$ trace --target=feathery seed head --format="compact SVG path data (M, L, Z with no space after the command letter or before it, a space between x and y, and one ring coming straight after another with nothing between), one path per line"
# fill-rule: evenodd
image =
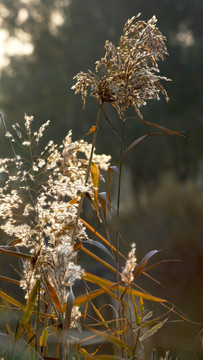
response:
M136 251L136 247L135 243L132 243L131 246L131 250L128 255L128 260L127 258L125 266L123 269L121 274L121 278L126 284L130 284L134 279L134 278L133 274L137 264Z
M123 34L120 39L119 46L117 47L109 41L106 41L105 46L106 54L101 60L96 62L95 73L89 70L88 73L80 72L75 77L76 83L72 88L77 93L81 93L84 108L87 95L87 88L90 87L90 94L98 101L100 105L106 102L111 103L115 108L121 118L129 107L133 106L140 117L142 117L139 108L144 105L148 99L155 99L159 100L160 91L165 97L168 102L169 99L167 93L160 83L160 80L170 80L165 77L157 75L159 71L158 64L158 60L164 60L164 56L168 54L165 42L165 38L156 26L157 19L154 15L148 22L142 21L134 21L138 17L133 17L126 22L123 30ZM104 76L99 76L96 74L102 66L104 69Z
M37 155L37 145L49 123L48 121L40 127L38 131L32 132L32 123L35 118L25 115L25 127L26 133L16 124L13 128L20 142L30 150L31 157L26 159L18 155L13 158L0 159L0 173L4 173L5 185L0 190L0 216L2 220L0 228L10 237L17 239L13 246L24 246L31 257L31 261L25 259L21 286L25 292L25 296L27 299L37 279L41 279L41 288L47 296L43 280L44 274L54 289L61 303L65 303L69 295L70 283L74 283L76 279L80 279L83 273L82 268L75 263L76 253L73 248L72 239L73 230L76 225L75 239L81 241L88 238L84 224L80 220L76 223L79 202L81 193L88 192L90 197L94 197L94 188L91 176L86 180L86 175L90 154L90 145L83 140L72 142L72 131L69 132L61 146L57 145L50 141L43 151ZM94 154L93 161L102 169L107 169L111 156ZM78 308L74 308L72 321L81 315ZM10 138L15 139L14 135L9 135Z

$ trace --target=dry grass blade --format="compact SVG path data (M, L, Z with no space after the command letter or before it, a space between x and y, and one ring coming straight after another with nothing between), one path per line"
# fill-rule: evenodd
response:
M133 304L135 317L136 323L138 327L141 326L142 320L140 315L139 314L139 313L136 302L135 301L135 297L136 296L132 295L132 302Z
M99 263L100 263L106 267L113 272L116 273L116 269L105 261L87 249L82 246L81 247L80 249L91 257Z
M49 294L57 310L61 313L63 313L63 307L59 300L58 296L52 285L50 283L44 273L43 276L48 290L49 292Z
M35 335L31 324L29 323L26 324L27 340L28 343L34 350L35 346Z
M89 239L87 240L82 241L83 246L84 244L87 245L92 245L97 247L104 252L109 256L112 258L113 258L111 253L109 251L104 245L99 242L94 240Z
M100 284L101 288L103 288L105 293L106 293L111 297L113 298L124 306L128 306L126 302L124 301L122 297L119 297L111 291L109 291L113 288L111 287L102 287L102 284L101 286Z
M40 337L39 345L42 347L46 346L46 345L48 338L48 330L45 328L44 328Z
M163 131L168 134L171 134L180 136L184 137L183 132L184 131L178 131L169 129L158 124L150 122L141 118L130 117L133 119L133 118L141 122L146 124Z
M91 170L90 168L91 172L92 179L94 190L94 202L96 213L98 210L98 196L99 180L99 169L97 165L93 162L91 162Z
M153 136L166 135L175 135L184 136L178 133L177 134L173 132L161 132L163 133L159 132L161 133L150 133L146 134L141 137L137 139L129 145L129 147L124 151L124 155L131 150L137 145L145 139L145 138Z
M31 260L32 256L31 258L31 255L26 254L18 252L8 250L1 247L0 249L0 253L4 253L10 255L21 258L25 260Z
M98 237L110 248L115 252L116 252L116 248L112 245L110 244L108 240L104 237L97 231L88 223L83 219L81 219L81 220L86 227L90 230L91 230L93 234L94 234ZM125 261L126 259L126 257L120 252L119 251L119 256L123 258Z
M20 285L20 281L7 277L0 275L0 279L4 281L9 281L7 282L13 283L19 285Z
M168 319L167 317L164 321L160 322L154 326L150 329L148 330L140 337L140 341L142 341L149 337L150 337L156 333L167 321Z
M158 250L153 250L149 252L148 252L141 261L139 265L138 264L134 273L134 278L138 276L142 271L143 273L143 270L147 264L151 257L158 253Z
M128 148L124 151L124 155L125 154L135 147L137 145L145 139L148 135L145 135L141 137L132 142Z
M126 343L121 340L115 335L110 334L106 332L104 332L91 328L90 329L87 325L86 328L103 339L115 345L117 345L122 349L127 352L128 356L132 356L133 348Z
M20 309L22 309L23 305L12 297L8 295L4 292L1 289L0 292L0 297L5 300L7 300L5 301L15 306Z
M116 291L117 289L117 284L110 281L97 276L86 272L83 275L84 280L91 282L100 286L104 288L106 287ZM127 288L119 284L119 290L122 294L124 291L128 294L133 295L140 298L141 297L144 299L148 300L162 303L166 303L167 301L163 299L140 291L134 290L130 288Z
M66 333L69 329L71 325L71 315L74 302L75 298L72 288L72 284L70 287L70 290L66 305L65 319L64 322L64 332ZM65 336L68 334L64 334Z
M108 355L93 355L88 353L85 349L81 348L80 348L79 352L81 356L82 355L85 359L86 360L123 360L123 358L119 357L120 356Z
M106 327L107 331L111 332L111 331L107 323L103 317L100 312L95 305L91 302L91 305L97 315L101 322L101 325L104 325Z
M79 296L74 300L74 302L73 306L79 306L85 303L88 303L88 301L93 299L101 295L105 292L103 289L99 289L95 290ZM65 307L64 308L65 310Z
M35 302L37 297L38 289L39 291L40 282L41 281L37 280L32 289L26 304L23 310L24 311L24 315L19 325L18 330L16 336L16 340L19 340L23 333L30 318L33 312L35 306Z

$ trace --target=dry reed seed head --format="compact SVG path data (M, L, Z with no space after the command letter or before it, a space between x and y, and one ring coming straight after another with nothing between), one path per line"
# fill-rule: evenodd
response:
M168 351L167 350L164 357L163 358L161 355L160 360L173 360L172 356L170 356L170 352ZM178 360L178 357L176 357L176 360Z
M34 117L32 116L28 116L26 113L24 117L25 121L25 127L27 134L31 134L31 126L34 119Z
M101 104L108 102L114 106L120 117L124 116L125 111L130 107L133 106L140 117L142 117L139 108L146 104L146 100L151 99L159 100L160 91L165 97L168 102L169 99L166 91L160 83L160 80L170 81L166 78L158 75L159 70L157 61L164 60L164 56L168 54L165 42L165 38L156 26L157 20L154 15L148 22L142 21L135 21L136 17L129 19L125 25L123 31L118 47L106 40L105 46L106 54L101 60L96 62L95 72L98 72L101 67L104 67L104 75L100 76L90 71L87 73L81 72L74 77L76 83L72 88L77 93L81 93L84 108L87 95L87 88L90 87L90 95L94 97Z
M133 243L131 245L131 250L128 255L128 260L127 258L125 266L123 269L121 274L121 278L126 284L130 284L134 279L134 278L133 274L137 264L136 251L136 245L137 244Z
M31 290L37 279L42 279L44 272L50 284L54 287L59 299L62 303L66 302L69 294L70 280L74 281L82 277L83 269L75 263L76 254L72 244L72 236L78 212L78 202L68 202L73 199L80 200L80 194L87 191L93 198L94 190L91 175L86 183L86 175L90 154L91 145L83 140L73 142L71 130L60 147L51 140L37 156L36 148L43 134L48 122L42 125L39 130L33 133L31 127L34 118L25 115L25 131L17 124L13 127L19 140L25 147L29 146L32 160L23 158L17 155L18 163L15 158L0 159L0 176L2 172L5 179L5 185L0 190L0 216L3 221L0 227L8 236L19 240L16 246L24 246L31 257L31 261L24 261L23 277L21 281L21 286L25 291L25 297L28 298ZM100 169L107 170L111 156L94 154L93 160ZM77 225L75 238L80 241L88 238L84 224L79 220ZM73 311L75 318L80 315L78 308ZM33 203L27 191L28 186L33 198ZM20 164L22 170L18 169Z

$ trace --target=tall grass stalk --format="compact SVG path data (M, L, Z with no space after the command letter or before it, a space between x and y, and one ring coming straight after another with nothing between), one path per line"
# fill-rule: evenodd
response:
M120 150L119 173L118 184L117 203L117 219L116 238L116 267L117 291L117 295L119 299L119 283L120 277L119 273L120 269L119 260L119 252L120 248L119 243L120 230L119 226L120 222L120 206L121 190L122 170L123 161L124 143L124 138L125 120L123 116L122 121L121 139ZM122 335L122 326L123 322L121 319L121 308L119 304L118 314L119 314L119 321L120 331ZM125 343L125 332L121 337L124 341ZM123 352L123 348L122 351L122 356L124 355Z

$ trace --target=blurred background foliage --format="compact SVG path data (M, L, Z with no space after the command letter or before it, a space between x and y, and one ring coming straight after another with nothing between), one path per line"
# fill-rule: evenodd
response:
M163 84L167 89L170 100L168 104L163 98L159 102L151 101L142 110L145 120L157 123L172 129L185 131L185 138L167 136L149 137L126 155L123 184L122 209L122 233L127 243L134 241L138 244L138 259L148 251L156 248L163 249L159 259L181 259L182 262L164 264L154 272L156 278L162 282L166 288L162 289L153 284L148 284L154 294L163 296L174 302L194 321L203 322L202 310L203 298L202 284L203 268L202 235L203 231L203 160L202 145L203 125L202 118L203 98L202 85L203 65L202 61L203 49L203 24L202 20L203 8L203 0L101 0L0 0L0 36L1 42L0 107L9 128L15 122L22 123L24 114L34 115L37 127L50 118L51 123L46 136L57 142L61 142L68 130L73 128L73 139L79 139L96 122L97 106L92 99L87 100L87 110L83 111L81 98L73 93L71 87L74 83L73 76L80 71L94 70L94 63L104 55L104 45L106 38L117 44L122 33L123 26L127 19L141 12L141 19L147 20L155 14L158 19L158 28L166 36L169 55L164 63L160 64L161 74L172 79L170 83ZM177 334L174 325L167 327L179 340L170 342L170 338L157 338L157 345L174 349L175 353L183 354L183 359L196 359L193 349L200 350L194 339L200 330L199 326L188 324L179 324ZM97 151L112 154L112 164L116 165L119 158L119 143L103 116L97 143ZM134 119L128 119L125 136L126 147L137 138L152 130ZM105 104L104 110L114 126L119 132L121 124L114 110ZM10 150L4 136L2 125L0 125L0 155L7 155ZM129 116L136 116L135 112L129 111ZM4 263L1 258L1 272ZM127 252L124 244L123 251Z

